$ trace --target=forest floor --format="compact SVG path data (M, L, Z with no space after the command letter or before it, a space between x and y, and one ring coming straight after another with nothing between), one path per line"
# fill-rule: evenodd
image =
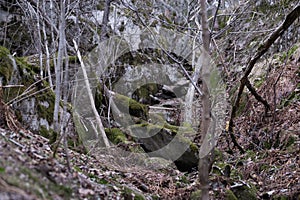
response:
M0 136L0 199L117 199L197 199L199 186L197 182L197 171L189 173L183 173L171 167L161 170L153 170L136 167L132 167L124 170L108 162L108 155L101 158L69 149L66 153L61 144L54 158L52 147L48 144L49 140L22 128L15 129L12 122L8 128L6 124L1 123ZM225 132L219 139L216 160L211 173L210 194L214 199L231 199L228 190L233 191L237 197L244 194L237 191L246 186L253 190L252 199L300 199L300 111L299 91L300 73L298 64L290 64L285 66L284 73L277 68L268 79L260 86L258 91L271 103L272 107L268 114L264 115L264 108L250 95L242 113L236 118L235 133L238 142L246 152L242 154L232 147L229 137ZM68 169L67 158L69 156L71 169ZM14 119L13 112L9 112L10 119ZM2 106L1 111L9 109Z

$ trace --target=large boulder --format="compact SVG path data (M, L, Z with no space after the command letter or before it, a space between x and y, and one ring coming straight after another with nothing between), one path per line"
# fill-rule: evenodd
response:
M160 157L168 160L172 160L180 171L190 171L197 167L199 158L198 157L198 147L183 135L189 134L190 136L195 134L191 129L168 125L156 125L148 123L144 124L137 124L131 127L130 128L130 132L137 138L136 141L141 144L142 148L152 157Z

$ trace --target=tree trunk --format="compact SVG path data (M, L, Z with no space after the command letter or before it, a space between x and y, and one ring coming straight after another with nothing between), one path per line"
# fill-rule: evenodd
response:
M208 141L204 141L208 132L210 124L211 118L210 119L211 106L209 90L207 83L204 81L204 77L209 77L210 73L208 69L206 69L210 66L203 66L201 70L202 88L203 95L202 96L202 108L201 131L201 135L202 141L201 146ZM199 173L199 179L201 190L201 200L205 200L209 199L209 174L211 166L212 158L211 160L212 154L208 152L203 156L199 150L199 163L198 167ZM209 28L208 30L207 9L206 0L200 0L201 12L202 35L202 39L204 50L209 54L210 37Z

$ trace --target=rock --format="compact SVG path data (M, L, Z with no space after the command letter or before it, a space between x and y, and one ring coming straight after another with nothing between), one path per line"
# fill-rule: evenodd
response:
M182 136L178 130L179 128L175 126L169 126L169 127L150 124L137 124L129 128L132 134L136 139L138 143L140 143L142 148L147 152L149 156L154 157L159 157L163 158L167 160L172 160L180 171L191 171L198 166L198 147L189 140Z
M231 189L234 194L235 195L237 199L242 200L255 200L257 199L256 194L256 190L255 188L251 188L245 185L239 185L235 186L232 186Z
M3 100L12 107L17 117L17 120L21 122L23 126L27 127L31 131L39 133L44 136L54 139L53 130L53 118L55 95L53 91L49 88L49 84L39 76L40 71L40 67L29 63L27 57L13 57L6 48L0 46L0 81L3 86L8 85L13 85L13 87L8 87L3 89ZM71 117L71 113L69 112L65 115L68 121ZM71 123L69 123L67 129L68 130L72 130ZM60 108L60 112L62 112L62 108Z

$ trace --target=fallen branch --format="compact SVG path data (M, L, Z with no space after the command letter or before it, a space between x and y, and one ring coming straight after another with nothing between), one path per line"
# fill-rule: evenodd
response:
M77 53L77 55L78 59L79 59L83 74L86 88L89 97L90 103L90 105L93 111L93 113L96 119L97 124L99 127L100 132L103 140L106 147L109 147L110 145L107 137L105 133L104 127L101 120L96 108L90 85L86 70L86 68L84 64L80 53L78 49L78 46L75 40L73 40L74 46ZM98 137L98 132L97 135Z
M284 21L275 31L271 33L267 40L261 45L258 48L256 53L251 59L248 63L244 74L240 81L240 86L238 92L237 98L236 98L232 109L230 118L228 131L235 146L239 149L241 153L244 153L244 151L240 145L237 142L233 133L233 125L234 125L233 121L235 117L244 88L246 86L255 97L258 101L262 102L266 108L267 109L269 109L269 106L267 102L261 97L257 94L255 90L250 83L248 79L248 77L252 70L255 64L267 51L270 47L276 40L279 37L283 34L300 15L300 4L299 4L287 15Z
M4 88L8 88L19 87L24 87L24 85L6 85L4 86L0 86L0 87Z

